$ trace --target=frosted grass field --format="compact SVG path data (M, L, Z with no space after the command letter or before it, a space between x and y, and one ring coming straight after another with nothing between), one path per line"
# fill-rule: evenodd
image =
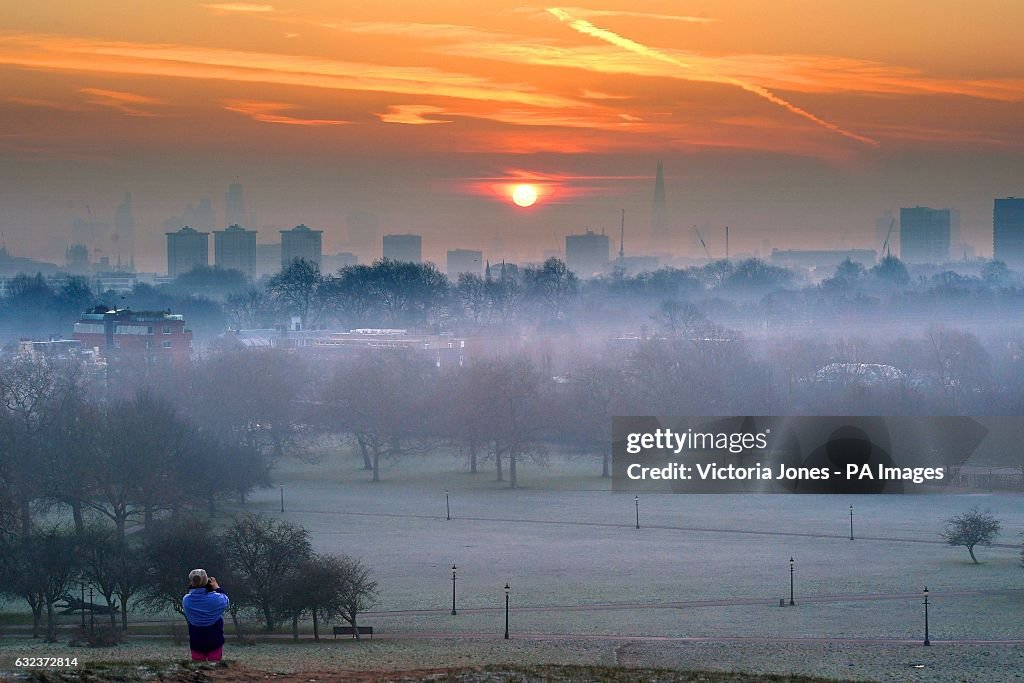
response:
M309 528L317 551L355 554L373 567L382 594L378 606L364 619L382 632L473 633L503 631L504 583L512 585L513 629L525 633L672 636L741 636L915 639L924 634L920 591L926 584L932 593L932 639L1024 639L1024 569L1020 569L1020 533L1024 528L1024 496L1004 494L873 496L723 495L650 494L640 498L640 530L635 529L634 496L610 493L610 481L598 478L599 463L555 459L545 468L528 463L520 469L521 489L508 491L489 468L470 476L459 459L438 457L382 466L382 482L372 483L353 456L326 456L317 464L283 462L274 475L285 488L285 518ZM945 518L977 505L1003 520L1002 547L976 549L982 565L973 565L965 549L944 546L938 536ZM249 508L279 516L279 488L253 495ZM779 608L778 599L789 597L789 557L796 558L796 607ZM889 599L808 602L803 599L870 594L909 594ZM659 609L658 604L747 599L754 604L715 606L685 605ZM519 610L515 608L584 606L636 604L630 609ZM451 564L458 564L458 616L451 616ZM849 541L849 505L855 505L855 541ZM450 490L453 520L446 522L444 489ZM387 613L391 611L440 610L417 615ZM942 595L962 591L988 591L980 595ZM473 613L471 608L501 608L490 613Z
M510 490L487 469L470 476L460 459L440 456L383 466L383 481L373 484L356 456L348 453L325 456L315 465L288 459L277 464L274 487L253 495L246 510L281 517L278 484L284 484L285 518L309 528L316 551L354 554L371 566L380 586L380 603L359 621L376 628L376 640L308 640L293 644L285 634L246 648L229 638L227 658L258 670L284 671L391 670L500 664L588 664L708 670L810 674L843 679L928 682L1021 680L1024 675L1024 644L951 644L949 640L1018 640L1024 638L1024 573L1020 566L1020 533L1024 528L1024 496L1004 494L888 496L645 495L640 498L640 530L636 530L633 494L611 494L610 481L598 478L599 462L552 459L549 468L525 463L520 470L522 489ZM938 536L945 518L977 505L1003 520L1002 547L978 548L981 565L972 565L965 549L944 546ZM186 653L167 638L135 637L122 646L73 651L87 661L180 661ZM42 643L21 637L0 638L0 662L15 656L68 654L67 645ZM931 589L931 648L924 648L921 588ZM505 581L512 585L511 641L503 641ZM789 599L789 556L796 559L796 607L778 607L779 598ZM451 616L451 563L458 564L458 616ZM849 505L855 505L855 541L849 541ZM450 490L452 521L446 521L444 489Z

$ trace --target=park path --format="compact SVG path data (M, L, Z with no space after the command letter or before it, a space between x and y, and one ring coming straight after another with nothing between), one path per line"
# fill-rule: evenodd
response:
M683 609L715 607L762 605L769 606L778 605L777 601L760 598L727 598L723 599L681 601L597 603L589 604L518 606L510 610L514 613L549 612L578 612L616 610ZM900 600L905 599L921 600L921 592L871 593L801 596L798 604L813 604ZM1024 589L992 589L988 590L934 591L928 593L932 599L948 597L1012 596L1024 594ZM450 608L413 610L381 610L365 612L363 617L424 616L450 614ZM459 614L492 614L504 611L504 606L496 607L473 607L459 608Z
M857 645L923 645L920 639L838 637L818 636L795 637L751 636L640 636L593 634L517 633L512 637L518 640L551 641L645 642L692 643L727 643L772 644L785 643L798 644L833 643ZM465 639L480 640L503 639L502 634L495 632L465 632L441 634L437 633L408 632L382 634L374 638L392 640L436 640ZM1024 639L933 639L929 640L934 645L952 644L957 645L1024 645Z
M634 524L570 520L553 520L522 518L467 516L453 516L449 521L441 516L409 513L317 510L301 508L289 508L288 513L385 518L397 518L435 520L458 522L464 521L475 522L495 522L521 524L556 525L609 528L624 528L635 529ZM642 529L666 530L709 533L753 535L779 537L797 537L848 540L847 534L833 534L809 532L799 532L676 525L641 524ZM934 545L947 545L944 540L900 537L876 536L865 536L857 535L855 541L923 544ZM987 547L1019 550L1020 544L993 543ZM331 534L330 530L318 530L317 533Z

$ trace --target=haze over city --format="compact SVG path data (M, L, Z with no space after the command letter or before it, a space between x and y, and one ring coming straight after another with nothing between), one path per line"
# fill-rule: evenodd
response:
M616 234L625 208L629 248L701 256L692 225L704 230L717 257L723 253L721 230L729 224L735 253L790 247L879 249L874 222L884 211L917 204L960 209L963 241L992 256L992 198L1024 194L1023 55L1016 47L1024 6L1006 1L967 11L948 3L790 3L767 10L761 2L614 2L582 7L454 2L352 6L326 2L262 3L161 3L138 13L104 2L5 4L0 14L0 230L9 251L61 263L76 218L114 226L117 207L131 191L136 225L134 254L122 254L108 236L104 255L134 259L140 270L165 270L165 222L210 197L220 229L226 222L224 192L240 181L260 243L277 241L278 231L303 223L323 232L325 254L348 249L350 212L373 212L380 220L380 233L422 233L424 258L443 264L446 248L482 249L486 255L531 260L563 247L563 236L589 229ZM651 201L657 160L664 161L668 216L676 237L669 245L650 243ZM511 202L511 185L533 182L541 195L531 208Z

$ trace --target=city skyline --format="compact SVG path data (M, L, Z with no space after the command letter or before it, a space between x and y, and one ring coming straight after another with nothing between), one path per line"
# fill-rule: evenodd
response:
M219 231L228 226L228 214L245 216L264 237L303 223L324 232L324 254L345 250L354 242L349 215L375 215L379 234L422 234L425 258L443 264L446 249L460 247L529 260L559 247L565 236L590 230L617 235L621 208L627 211L626 240L632 255L667 249L650 241L655 166L664 161L667 210L676 254L702 256L691 226L708 233L713 251L725 253L720 233L729 224L733 253L779 248L874 248L874 221L883 211L918 205L960 209L963 239L991 257L993 198L1024 195L1024 56L1012 47L1024 6L991 1L972 11L969 20L918 2L863 10L858 3L789 3L766 10L762 3L648 2L579 7L455 2L338 9L327 2L277 4L189 3L149 10L142 22L102 2L3 7L0 40L0 229L12 252L59 262L71 242L73 225L112 227L129 192L134 253L121 253L109 239L103 255L159 271L166 221L207 210L200 201L211 198ZM534 183L539 201L525 209L512 204L510 187Z

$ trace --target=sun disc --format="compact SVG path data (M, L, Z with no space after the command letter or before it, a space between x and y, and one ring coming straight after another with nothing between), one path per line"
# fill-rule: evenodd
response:
M532 206L537 201L537 191L532 185L522 184L515 187L512 193L512 200L517 206L524 207Z

